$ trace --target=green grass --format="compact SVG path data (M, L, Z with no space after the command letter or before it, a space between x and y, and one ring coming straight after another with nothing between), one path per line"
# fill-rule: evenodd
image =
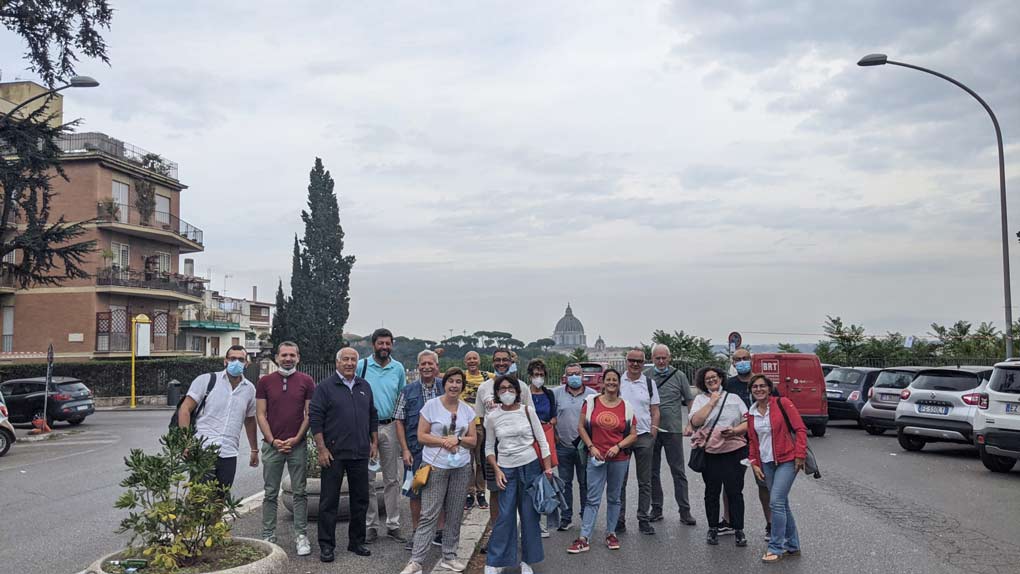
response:
M138 570L138 574L202 574L224 570L251 563L268 556L268 551L236 540L232 540L222 547L208 550L194 563L187 566L172 570L150 566ZM114 556L109 560L116 560L128 558L144 558L139 550L128 550ZM112 574L124 574L124 568L104 562L102 569Z

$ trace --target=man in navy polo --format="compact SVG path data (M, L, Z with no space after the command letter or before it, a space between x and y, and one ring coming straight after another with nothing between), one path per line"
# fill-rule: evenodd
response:
M400 529L400 487L404 471L397 426L394 417L397 398L406 384L405 366L390 357L393 344L393 335L388 329L380 328L374 331L371 337L374 354L358 362L357 375L370 383L378 416L378 444L379 458L384 484L384 501L386 513L386 530L389 537L399 542L407 542ZM366 521L366 543L373 543L377 538L379 525L377 496L370 496Z

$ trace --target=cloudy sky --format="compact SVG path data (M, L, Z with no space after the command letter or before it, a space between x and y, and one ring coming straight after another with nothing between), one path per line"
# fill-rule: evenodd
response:
M815 341L827 313L864 325L872 333L925 334L931 321L985 320L1004 325L995 137L987 114L964 92L937 78L899 67L859 68L855 61L870 52L944 71L973 87L996 109L1004 133L1011 208L1020 209L1020 7L1014 2L849 1L837 3L736 1L610 2L159 2L112 2L117 10L109 38L111 67L86 60L78 70L101 79L101 88L68 93L64 108L91 130L103 131L177 161L183 183L182 218L204 229L206 252L196 257L198 271L212 273L213 287L240 297L257 284L261 299L270 299L280 277L289 282L290 254L314 157L321 156L336 181L348 253L356 254L348 331L364 334L382 323L399 334L431 338L484 329L508 330L526 342L549 334L569 301L590 335L621 345L648 339L652 329L681 329L720 341L734 328L753 343ZM23 69L21 40L2 30L0 48L3 80L33 77ZM1015 254L1017 222L1008 229Z

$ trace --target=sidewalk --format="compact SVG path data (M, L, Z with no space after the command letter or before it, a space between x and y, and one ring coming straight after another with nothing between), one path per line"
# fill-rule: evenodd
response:
M382 533L376 542L367 546L373 554L368 557L361 557L346 551L348 522L338 521L336 531L336 560L331 563L323 563L319 561L317 538L317 522L309 521L307 535L312 544L312 555L301 557L296 556L291 516L281 501L278 512L277 543L289 556L288 572L295 574L335 574L341 572L363 574L399 574L409 560L410 554L404 547L404 543L391 540ZM467 564L475 550L488 522L488 510L473 509L465 514L458 551L458 559ZM236 520L233 525L233 535L261 538L262 509L260 504L251 504L251 510ZM425 573L431 572L442 556L439 546L432 546L422 568ZM411 536L410 516L407 500L402 498L401 525L404 536Z

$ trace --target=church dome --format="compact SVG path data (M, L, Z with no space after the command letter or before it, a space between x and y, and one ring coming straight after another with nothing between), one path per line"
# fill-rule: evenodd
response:
M587 347L583 324L575 317L569 304L568 304L564 315L557 323L554 330L553 336L556 346L573 348L580 347Z

